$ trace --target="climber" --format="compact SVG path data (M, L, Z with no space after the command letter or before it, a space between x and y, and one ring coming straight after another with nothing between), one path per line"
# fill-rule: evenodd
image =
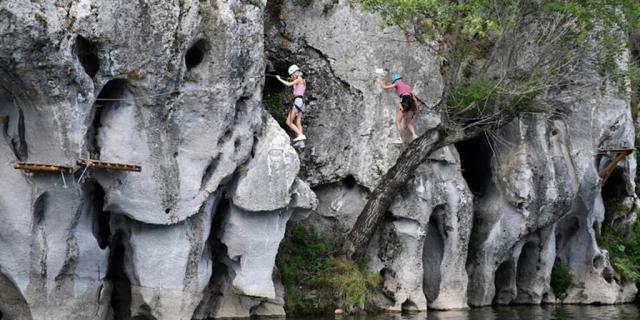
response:
M399 108L396 114L396 130L397 138L391 142L397 144L402 144L401 133L400 135L402 118L404 118L406 127L408 128L412 135L412 139L416 139L417 135L413 123L413 119L417 111L419 111L418 103L416 97L413 95L411 87L403 81L399 73L395 72L391 74L391 85L384 84L383 76L378 76L377 80L382 89L386 90L394 88L401 100Z
M304 100L304 95L306 87L306 82L302 77L302 73L297 65L291 65L288 70L289 75L292 77L292 81L285 81L278 75L276 77L280 82L289 87L293 87L293 101L285 123L298 135L292 140L295 142L305 140L307 139L303 132L302 122L302 118L305 107Z

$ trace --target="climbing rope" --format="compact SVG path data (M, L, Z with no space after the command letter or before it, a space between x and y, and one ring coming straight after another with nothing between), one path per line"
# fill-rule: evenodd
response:
M86 165L84 170L83 171L81 175L77 181L76 184L78 184L82 183L82 179L87 171L89 167L93 166L92 165L92 162L88 161Z
M98 98L94 100L96 101L127 101L138 100L157 97L165 96L183 92L185 91L179 91L175 90L175 91L161 93L150 95L137 96L130 98ZM205 89L200 89L202 90L198 90L186 91L189 92L205 91Z
M63 183L64 188L66 189L68 188L64 174L64 171L62 170L60 170L61 175Z

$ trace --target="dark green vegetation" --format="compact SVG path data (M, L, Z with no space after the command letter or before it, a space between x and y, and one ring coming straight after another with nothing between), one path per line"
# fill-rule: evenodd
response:
M313 2L313 0L293 0L295 4L302 7L306 7L312 4Z
M567 265L560 260L556 260L552 270L550 284L554 294L557 299L562 299L566 296L567 290L571 284L572 278L570 271Z
M282 128L286 128L287 111L285 106L286 98L286 94L283 92L275 92L265 96L263 100L267 110L279 124Z
M626 233L611 227L605 227L602 233L597 240L599 245L604 249L608 250L611 263L614 268L625 280L637 282L640 281L640 223L636 222Z
M368 299L375 292L381 281L380 276L367 270L364 261L355 261L347 260L341 257L340 246L333 240L336 236L326 237L307 227L292 225L288 228L287 236L281 245L276 262L277 266L280 271L285 290L285 308L288 315L321 314L331 313L335 308L341 308L348 312L364 310Z

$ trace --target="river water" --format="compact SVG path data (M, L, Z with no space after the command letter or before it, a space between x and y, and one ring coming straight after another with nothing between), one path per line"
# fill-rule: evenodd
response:
M495 307L475 308L468 310L438 312L440 311L429 311L428 314L421 313L407 314L386 314L367 316L336 316L335 320L535 320L544 319L565 320L640 320L640 311L637 305L631 304L624 305L604 306L557 305L533 306L517 306ZM328 319L326 318L309 318L294 318L294 320L311 320Z

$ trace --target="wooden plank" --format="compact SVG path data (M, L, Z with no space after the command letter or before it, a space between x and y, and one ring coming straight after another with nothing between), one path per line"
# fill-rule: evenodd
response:
M108 162L104 161L89 159L80 159L76 161L78 165L110 170L121 171L140 172L142 168L138 165L127 164L123 163Z
M609 161L607 165L599 174L602 180L602 185L605 185L604 184L615 169L618 163L628 156L630 154L634 151L633 150L629 151L630 150L624 150L626 151L617 152L617 153L616 157Z
M62 171L71 175L73 168L70 166L55 164L42 163L24 162L13 162L12 164L14 169L18 170L22 170L29 173L37 173L35 172L44 173L58 173Z
M598 152L600 154L604 154L621 152L625 152L628 154L632 153L634 150L635 152L635 148L620 148L616 149L599 149Z

